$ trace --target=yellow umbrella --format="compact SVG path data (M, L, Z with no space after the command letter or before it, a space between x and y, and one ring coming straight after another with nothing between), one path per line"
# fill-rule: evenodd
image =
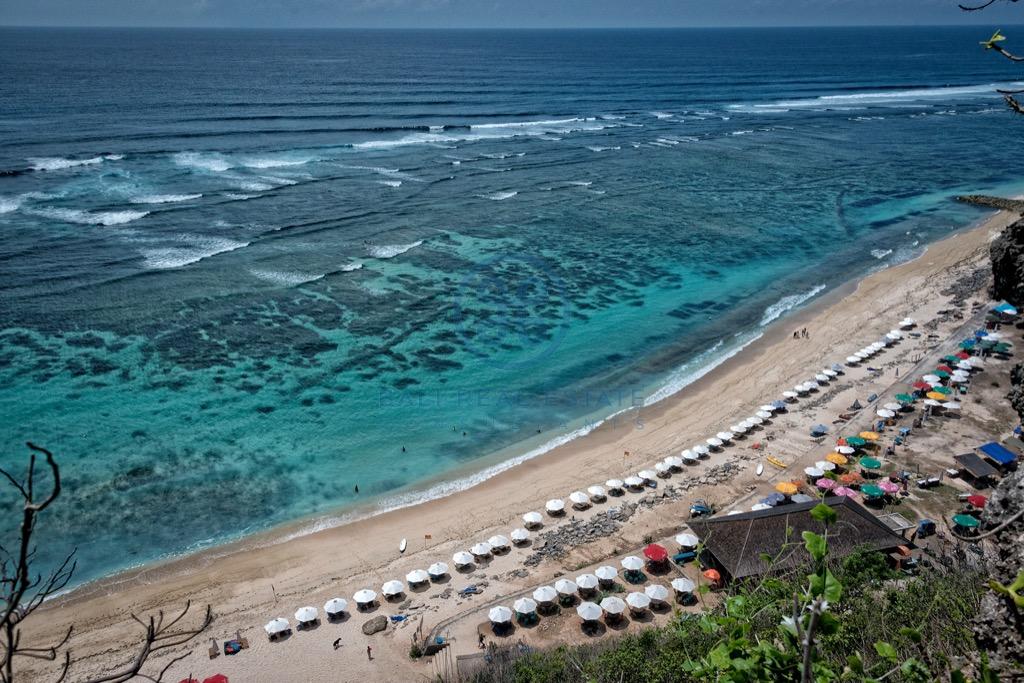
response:
M863 431L858 434L862 438L869 441L874 441L879 440L880 436L877 432L871 431Z
M796 494L799 490L797 485L791 482L781 482L775 487L778 492L788 496Z
M929 398L940 401L944 401L947 400L947 396L938 392L928 392L926 395L927 398Z
M834 452L826 455L825 458L826 461L842 466L848 463L847 457L839 453Z

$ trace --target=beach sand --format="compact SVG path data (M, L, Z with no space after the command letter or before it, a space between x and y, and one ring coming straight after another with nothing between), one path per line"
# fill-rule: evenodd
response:
M673 397L612 419L591 433L453 495L284 541L301 526L94 582L47 604L28 624L26 639L52 638L74 622L72 680L113 670L131 659L143 632L129 615L178 610L189 599L196 605L212 604L216 619L204 637L156 657L149 667L159 669L173 656L189 654L170 669L166 681L223 672L233 681L427 680L435 678L435 662L408 658L413 632L448 622L445 632L454 637L452 655L476 653L475 630L481 621L479 608L552 581L557 574L570 575L641 547L645 537L669 537L685 523L685 510L694 498L705 498L722 508L749 508L750 500L820 456L823 446L807 437L810 424L829 424L856 399L884 391L905 374L942 339L949 339L968 321L938 312L951 307L948 286L987 266L988 241L1016 216L1002 212L971 229L934 244L918 259L877 272L837 290L768 328L762 338ZM701 477L726 461L741 469L735 477L689 490L658 505L640 506L619 531L575 548L564 557L527 568L522 562L534 549L514 549L467 576L454 573L448 583L406 596L409 604L383 604L369 615L354 612L346 621L296 633L282 642L268 643L261 626L277 615L293 621L294 610L307 604L319 608L331 597L349 598L361 587L379 591L381 584L439 560L451 564L451 553L521 525L522 513L543 510L545 501L614 477L622 478L695 444L756 412L757 407L880 337L906 315L928 324L920 339L909 338L866 364L884 368L880 377L858 367L796 406L760 431L666 481L663 486ZM238 656L207 659L211 637L222 642L238 631L253 645ZM365 637L359 627L373 615L410 614L403 626ZM748 447L759 440L790 467L755 477L753 469L765 455ZM545 529L601 514L624 499L613 499L584 513L569 512L562 522L545 517ZM468 599L440 595L469 584L486 582L483 593ZM539 629L528 637L542 643L565 638ZM807 328L810 338L793 339L793 330ZM409 550L400 556L397 542L407 537ZM366 645L372 645L374 661L367 661ZM636 502L641 496L628 493L624 500Z

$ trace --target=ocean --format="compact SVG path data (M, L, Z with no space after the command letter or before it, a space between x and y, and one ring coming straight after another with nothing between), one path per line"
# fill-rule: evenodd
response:
M79 582L301 520L308 529L447 492L582 433L610 414L642 415L644 406L675 392L799 306L844 282L918 254L927 244L979 219L984 213L952 201L957 193L1021 193L1022 124L992 90L1024 79L1024 72L977 45L990 32L976 27L621 31L305 31L0 29L0 463L22 472L28 439L54 450L62 467L65 491L38 526L40 568L78 547ZM18 515L0 522L9 537Z

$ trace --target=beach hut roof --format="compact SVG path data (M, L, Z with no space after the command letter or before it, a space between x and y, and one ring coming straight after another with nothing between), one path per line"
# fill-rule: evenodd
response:
M331 615L339 614L345 612L348 606L348 602L341 598L333 598L324 603L324 610L326 614Z
M278 617L273 619L266 624L264 628L266 633L269 635L276 635L290 629L289 623L286 619Z
M295 613L296 620L300 623L307 623L315 621L318 617L318 612L316 608L311 606L305 606L299 608Z
M626 602L632 609L645 609L650 606L651 598L646 593L636 592L630 592L626 598Z
M609 614L620 614L624 612L626 608L625 603L619 598L614 596L610 596L603 599L600 604L600 608Z
M986 457L1000 465L1008 465L1016 461L1016 454L1003 446L995 442L989 442L977 448Z
M954 460L973 477L978 478L983 478L996 476L999 472L993 466L974 453L964 453L966 454L955 455Z
M584 621L596 621L602 616L602 610L600 606L593 602L582 602L576 609L578 616Z
M595 570L595 574L600 580L609 581L613 580L617 577L618 573L617 569L614 567L609 565L606 565L599 567Z
M552 586L541 586L533 591L533 599L540 603L545 603L554 601L557 596L557 592Z
M507 623L511 622L513 614L509 608L505 606L496 606L492 608L488 612L489 619L492 623L499 624Z
M779 549L806 530L820 533L820 523L813 519L809 511L819 502L784 505L763 511L691 520L690 525L704 544L705 550L730 577L737 579L796 566L805 560L796 553L789 554L769 565L762 558L763 554L775 558ZM829 539L829 553L839 559L864 546L877 550L893 548L906 542L855 501L842 498L828 497L823 500L838 514L837 528L843 528L843 533Z

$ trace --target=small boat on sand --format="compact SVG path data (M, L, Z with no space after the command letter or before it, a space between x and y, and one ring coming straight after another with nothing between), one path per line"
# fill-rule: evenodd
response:
M764 466L762 462L757 465L756 472L757 477L762 475L764 470Z
M404 553L407 547L407 540L408 539L404 538L400 541L399 546L399 551L400 553Z

